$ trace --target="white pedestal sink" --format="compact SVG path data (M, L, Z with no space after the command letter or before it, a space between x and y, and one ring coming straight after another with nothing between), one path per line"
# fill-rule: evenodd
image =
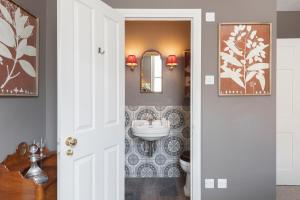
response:
M170 122L167 120L163 119L161 120L155 120L150 123L149 121L145 120L135 120L132 122L132 126L133 134L134 135L141 138L142 139L148 141L155 141L160 139L169 135L170 131Z

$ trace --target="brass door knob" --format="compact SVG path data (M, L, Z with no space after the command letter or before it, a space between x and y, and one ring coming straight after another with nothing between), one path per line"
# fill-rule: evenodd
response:
M65 144L70 147L73 147L77 145L77 139L72 137L68 137L66 140Z

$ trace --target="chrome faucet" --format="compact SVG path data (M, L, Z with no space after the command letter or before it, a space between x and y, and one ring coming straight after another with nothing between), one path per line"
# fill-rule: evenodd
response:
M154 120L153 116L151 114L147 114L147 119L149 123L150 126L152 126L152 123Z
M154 121L152 114L151 117L148 118L148 120L151 127L152 125L153 119Z

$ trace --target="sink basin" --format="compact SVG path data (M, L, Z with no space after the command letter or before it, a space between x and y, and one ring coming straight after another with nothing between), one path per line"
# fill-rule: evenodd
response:
M158 140L169 135L170 131L170 122L167 120L164 119L160 120L154 120L151 125L148 120L135 120L132 122L132 126L133 134L134 135L143 139L144 140L149 141L153 141Z

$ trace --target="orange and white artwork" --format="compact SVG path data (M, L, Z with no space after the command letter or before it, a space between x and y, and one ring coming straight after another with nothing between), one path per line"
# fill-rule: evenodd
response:
M0 0L0 96L38 96L38 23L38 19L27 11L11 0Z
M271 95L271 44L272 40L271 35L271 24L268 23L264 24L230 24L220 24L219 31L219 95L224 96L231 95Z

